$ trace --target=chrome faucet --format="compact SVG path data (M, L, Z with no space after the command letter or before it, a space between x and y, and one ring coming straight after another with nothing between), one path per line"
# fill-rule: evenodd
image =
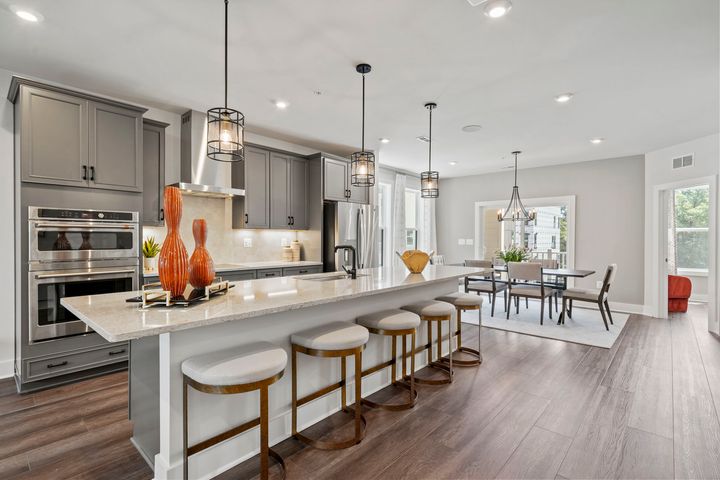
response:
M357 279L357 266L356 251L354 247L350 245L336 245L334 251L336 252L339 250L350 250L352 253L352 269L348 270L343 264L342 266L343 270L351 276L351 279Z

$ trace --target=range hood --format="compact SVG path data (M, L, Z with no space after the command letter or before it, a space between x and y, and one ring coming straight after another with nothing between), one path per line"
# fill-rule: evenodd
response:
M179 188L186 194L224 198L240 196L245 196L245 190L232 187L232 163L213 161L206 155L207 130L206 113L190 110L181 116L181 163L180 182L171 185Z

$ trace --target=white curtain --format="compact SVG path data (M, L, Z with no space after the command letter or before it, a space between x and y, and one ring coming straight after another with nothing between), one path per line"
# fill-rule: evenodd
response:
M394 265L402 266L402 262L394 252L402 253L405 249L405 237L406 233L405 214L405 200L406 176L402 174L396 174L393 190L393 198L392 207L393 211L392 220L392 231L393 235L392 244L392 256Z
M667 234L667 273L673 275L677 275L677 261L676 238L676 219L675 196L675 190L666 190L667 202L666 201L667 216L667 225L668 229Z
M432 251L437 255L437 243L436 230L435 199L427 198L426 199L422 199L423 213L420 226L419 224L420 236L418 244L418 248L423 251L429 253Z

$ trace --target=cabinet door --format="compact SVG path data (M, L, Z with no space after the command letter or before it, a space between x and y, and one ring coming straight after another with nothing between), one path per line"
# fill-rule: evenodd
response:
M353 203L368 204L369 202L369 189L372 187L358 187L352 186L350 179L350 168L348 168L348 188L350 196L349 195L348 201Z
M21 86L21 101L19 105L20 124L21 174L22 181L75 186L87 186L88 150L87 123L88 101L65 94L47 91L33 87Z
M289 164L291 159L288 155L272 152L270 155L270 228L290 228L290 202L289 189L290 181L289 177L290 171Z
M266 150L250 147L246 147L244 166L244 181L245 195L244 202L245 228L269 228L270 224L269 217L269 178L270 152Z
M328 200L345 201L347 200L348 163L344 161L327 158L323 158L324 170L324 199Z
M89 108L88 126L89 138L90 187L136 192L142 192L143 157L142 138L142 115L138 112L90 101Z
M143 211L142 224L147 225L162 225L164 219L163 200L163 194L165 182L164 166L165 162L165 127L144 122L143 131Z
M308 169L307 160L290 156L289 163L289 170L290 174L289 185L290 207L291 228L300 230L308 228L307 211L307 183Z

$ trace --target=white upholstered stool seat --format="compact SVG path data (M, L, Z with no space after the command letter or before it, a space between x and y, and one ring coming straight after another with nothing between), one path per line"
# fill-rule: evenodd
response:
M305 348L321 350L342 350L356 348L367 343L369 338L369 331L363 326L348 322L336 321L296 333L291 336L291 343Z
M452 305L445 302L431 300L429 301L423 301L403 306L402 309L409 311L422 316L433 317L451 316L455 310Z
M361 316L357 318L357 323L365 327L380 330L404 330L416 328L420 325L420 319L418 315L412 312L395 309L390 310L385 310L366 315Z
M284 349L268 342L258 342L209 353L189 358L182 362L182 373L198 383L221 386L253 383L273 377L285 369L288 357Z
M481 296L477 295L461 293L458 292L449 294L436 298L436 300L449 303L457 307L464 307L477 308L481 307L483 303L483 299Z

